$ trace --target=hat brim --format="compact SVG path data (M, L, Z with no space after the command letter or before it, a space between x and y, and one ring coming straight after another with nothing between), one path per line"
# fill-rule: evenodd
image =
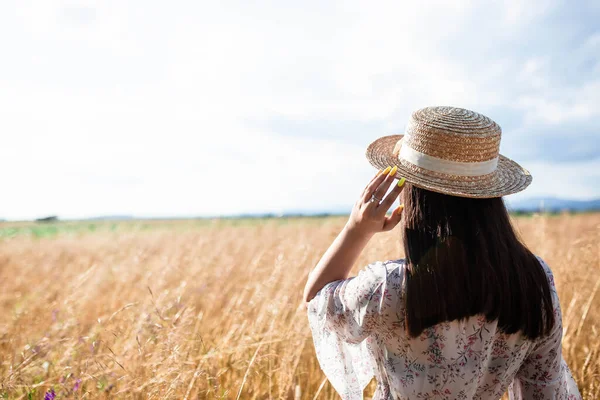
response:
M416 168L405 161L401 161L394 153L394 147L404 135L392 135L379 138L368 146L366 153L366 157L373 166L379 169L383 169L389 166L398 166L397 178L403 177L410 183L418 187L436 192L460 197L479 198L491 198L504 196L522 191L532 182L532 175L517 163L506 157L500 155L497 168L494 172L481 176L467 177L436 173Z

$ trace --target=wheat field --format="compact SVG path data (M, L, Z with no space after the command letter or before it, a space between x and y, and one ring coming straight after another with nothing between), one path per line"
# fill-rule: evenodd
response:
M307 275L344 224L344 218L278 219L258 221L186 221L95 225L85 230L55 228L50 235L24 234L38 231L21 229L21 233L0 237L0 398L20 399L57 398L194 399L338 399L317 364L301 295ZM514 222L527 245L546 260L554 272L563 311L564 329L563 351L585 399L600 399L600 295L600 214L518 217ZM377 235L360 257L354 272L369 262L402 257L398 231ZM374 382L365 391L372 394Z

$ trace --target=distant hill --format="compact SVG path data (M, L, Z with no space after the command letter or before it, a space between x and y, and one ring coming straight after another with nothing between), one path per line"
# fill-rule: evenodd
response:
M50 223L58 221L58 217L53 215L54 216L49 216L36 219L35 222L46 223Z
M600 199L586 200L574 200L546 197L539 197L513 202L509 202L508 207L510 211L536 212L543 211L551 212L568 211L578 211L576 212L587 211L600 210Z

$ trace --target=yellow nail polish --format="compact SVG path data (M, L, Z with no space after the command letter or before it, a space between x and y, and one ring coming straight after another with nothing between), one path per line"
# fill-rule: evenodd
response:
M395 176L396 172L397 172L398 168L397 166L394 166L389 173L390 176Z
M404 205L402 204L398 206L395 211L396 214L401 212L404 208Z
M391 167L388 166L382 173L384 174L388 174L390 172L391 168Z
M402 187L404 184L406 180L403 176L398 182L398 184L397 182L398 187Z

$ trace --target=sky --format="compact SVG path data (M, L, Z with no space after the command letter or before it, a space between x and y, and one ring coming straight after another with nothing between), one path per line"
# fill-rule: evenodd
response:
M53 215L63 218L81 218L105 215L166 216L197 216L247 213L349 209L375 172L364 156L367 145L380 136L402 133L412 111L429 105L449 105L476 110L497 121L503 129L501 152L530 170L534 181L526 191L507 197L508 201L545 196L578 199L600 198L600 3L596 1L378 1L165 1L3 0L0 4L0 137L2 153L0 219L27 219Z

